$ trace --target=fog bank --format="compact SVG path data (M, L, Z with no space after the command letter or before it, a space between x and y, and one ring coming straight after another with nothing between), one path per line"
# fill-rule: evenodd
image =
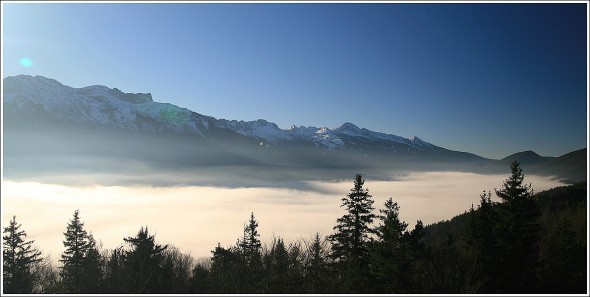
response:
M135 235L141 226L148 226L150 233L156 234L156 242L169 243L196 257L210 257L212 249L219 243L223 246L235 245L251 212L255 213L263 243L270 243L272 236L281 236L288 242L299 238L310 239L316 231L325 236L330 234L337 218L345 212L340 207L341 200L353 187L352 176L350 180L341 182L310 182L306 190L275 188L226 188L191 186L175 187L137 187L103 186L78 187L5 180L2 184L2 225L6 227L13 214L37 247L57 261L63 251L63 233L75 210L79 208L81 218L87 230L108 249L122 245L124 237ZM378 181L366 180L365 184L375 201L375 213L390 196L400 204L400 217L412 228L418 218L427 224L447 219L468 210L472 203L477 206L481 192L501 187L508 175L487 175L453 172L425 172L396 177L389 181ZM564 184L546 177L525 176L525 183L531 183L535 193Z

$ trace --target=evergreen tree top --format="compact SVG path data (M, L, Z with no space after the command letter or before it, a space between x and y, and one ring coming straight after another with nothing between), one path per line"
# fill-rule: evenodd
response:
M504 181L502 188L499 190L495 190L497 196L501 198L505 202L510 202L516 200L528 199L532 197L533 193L530 185L523 184L524 176L520 167L520 163L516 160L510 164L511 174L508 179Z

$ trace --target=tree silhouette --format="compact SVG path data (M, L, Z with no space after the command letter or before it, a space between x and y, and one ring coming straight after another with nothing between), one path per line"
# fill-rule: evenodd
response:
M26 240L26 232L20 229L21 225L16 222L14 215L8 226L4 228L3 233L3 293L16 294L20 294L33 293L34 284L33 279L33 273L32 269L34 264L42 260L38 257L42 254L38 250L32 247L34 240Z
M374 244L371 253L371 271L373 278L377 284L375 289L380 293L398 293L403 292L405 284L400 282L402 282L409 266L410 257L408 257L409 247L406 232L407 224L399 219L399 207L398 203L389 198L384 204L385 208L379 210L381 214L378 217L381 222L379 226L376 228L377 240Z
M248 224L244 228L244 234L242 239L239 244L242 250L243 255L245 258L246 262L250 262L256 260L260 258L260 253L261 243L259 238L260 236L257 231L258 223L255 218L252 212Z
M141 227L136 236L124 238L124 241L131 246L131 250L125 252L123 259L125 270L129 279L127 293L160 293L163 286L163 273L162 266L164 257L163 252L168 246L162 246L155 243L154 235L149 235L148 228Z
M511 163L511 174L500 190L496 190L496 195L504 201L499 207L501 217L498 236L499 243L502 254L501 258L504 269L499 276L498 290L513 293L527 293L538 286L536 275L539 264L538 260L540 233L541 229L538 221L540 214L537 203L533 196L533 192L530 185L523 184L524 176L517 160Z
M473 286L485 292L489 291L493 288L497 287L497 280L503 268L499 264L501 263L498 242L500 218L495 208L496 203L491 200L491 192L484 192L480 196L480 203L476 211L471 205L468 225L464 234L465 242L469 249L475 267L473 272L480 277L480 283Z
M103 265L103 260L98 248L97 244L91 232L87 238L87 244L86 253L84 256L82 265L83 269L81 290L79 291L82 293L98 293L102 284L103 273L102 269Z
M192 271L192 273L189 293L194 294L204 294L211 293L210 282L210 272L205 266L201 264L197 264Z
M65 249L59 261L63 263L61 271L62 283L64 290L69 293L82 293L82 289L85 279L84 280L85 269L87 268L85 260L89 246L89 242L87 233L84 229L84 223L80 221L79 212L80 211L76 210L73 217L68 224L64 234L65 238L63 242Z
M240 248L233 247L225 248L218 244L212 252L210 273L209 273L211 289L212 293L218 293L233 294L242 293L243 287L245 286L244 281L245 277L243 272L245 264L240 254Z
M306 284L308 287L306 292L311 293L320 293L327 292L328 274L328 266L326 258L326 251L322 243L319 233L316 233L314 238L308 250L308 255L309 259L307 264L306 275Z
M349 194L345 197L341 199L342 203L341 206L346 208L347 213L341 217L337 219L337 225L334 227L335 233L327 237L332 244L332 252L330 256L336 263L340 271L344 273L343 279L344 281L343 285L350 286L349 290L360 292L366 289L366 285L368 278L365 272L368 265L368 253L370 241L370 236L374 231L371 225L376 216L372 213L373 209L373 203L372 196L368 193L368 189L363 189L364 181L361 174L357 174L354 182L354 186Z

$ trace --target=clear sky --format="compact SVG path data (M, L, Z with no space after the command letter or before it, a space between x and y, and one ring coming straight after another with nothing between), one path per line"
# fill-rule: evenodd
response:
M532 150L544 156L558 156L587 146L587 4L508 4L504 3L450 4L402 4L299 4L105 3L7 3L2 1L2 77L24 74L47 76L73 88L99 84L129 92L151 92L155 101L168 102L216 118L247 120L265 119L285 128L296 125L336 128L347 121L371 130L407 137L417 136L424 140L449 149L471 152L485 157L500 158L519 151Z

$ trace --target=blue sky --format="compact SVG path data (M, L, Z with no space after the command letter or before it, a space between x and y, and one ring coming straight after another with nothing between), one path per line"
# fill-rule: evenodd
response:
M285 4L226 4L150 3L146 4L36 3L22 4L2 2L2 77L23 74L47 76L73 88L99 84L129 92L151 92L155 101L167 102L218 118L245 120L267 119L283 128L299 125L335 128L347 121L372 130L408 137L415 136L439 146L492 158L501 158L518 151L531 150L546 156L558 156L587 146L587 4L426 4Z

